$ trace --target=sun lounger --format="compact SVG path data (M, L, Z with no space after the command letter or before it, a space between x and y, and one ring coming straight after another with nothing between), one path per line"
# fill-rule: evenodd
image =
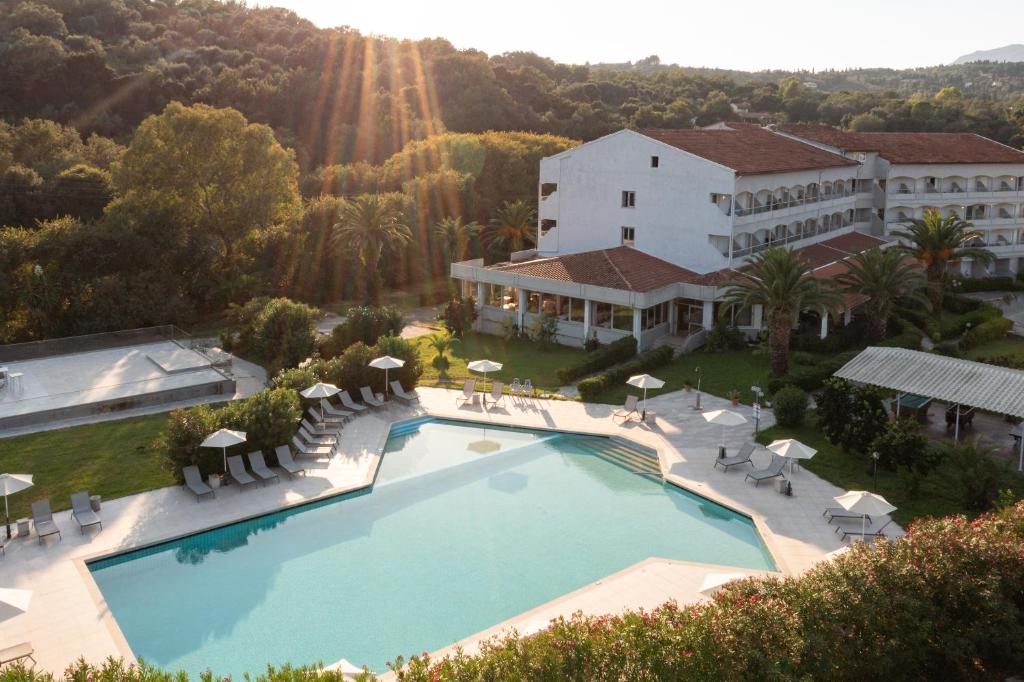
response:
M215 497L215 491L202 478L200 471L196 465L190 465L183 468L182 471L185 482L185 486L196 496L198 502L203 496L208 495Z
M476 400L475 385L475 379L467 379L463 386L461 395L456 398L457 405L460 402L472 402Z
M398 380L389 382L392 392L396 399L406 402L408 404L419 401L419 397L415 390L407 391L403 388L400 382Z
M620 408L614 411L612 416L625 419L629 418L634 414L639 415L637 408L639 400L638 396L630 394L628 395L622 408Z
M382 401L377 399L369 386L362 386L360 390L361 397L364 403L373 407L381 407L386 404Z
M787 459L773 454L770 462L767 468L749 471L744 481L751 479L755 480L755 487L760 481L780 477L784 477L783 469L786 463Z
M305 428L311 435L318 436L325 436L332 437L336 436L340 428L336 426L334 427L322 423L316 424L311 423L305 416L300 422L301 426L300 428Z
M337 394L341 403L346 409L356 413L361 412L368 409L368 407L355 402L348 393L347 390L342 390Z
M90 526L99 525L102 531L102 522L100 516L92 510L88 493L83 491L71 495L72 511L72 518L76 520L80 527L80 531L84 534L84 529Z
M850 511L840 507L829 507L823 512L823 516L827 516L829 524L834 520L844 521L848 520L860 522L866 517L867 522L871 524L871 519L870 515L865 515Z
M62 536L53 519L49 500L41 500L32 503L31 507L33 522L39 542L42 543L44 538L56 533L61 540Z
M866 540L870 538L885 537L883 530L893 522L891 518L876 529L868 528L862 531L860 526L853 528L845 528L837 525L835 532L841 534L841 538L845 540L850 536Z
M335 431L340 430L341 427L348 418L340 416L332 415L328 413L321 413L311 407L306 412L307 418L311 420L314 424L320 424Z
M267 467L261 450L248 453L249 466L251 470L256 477L265 483L270 481L279 482L279 476Z
M336 436L316 434L310 433L305 427L300 425L298 432L299 437L306 442L313 445L334 445L338 442Z
M295 461L289 446L287 444L275 447L275 452L279 467L283 469L292 477L299 473L305 475L306 469Z
M311 456L316 457L325 456L330 458L334 450L333 446L317 445L311 445L301 442L297 436L293 436L292 440L292 444L296 449L297 454L305 456Z
M729 467L748 463L753 466L751 456L757 446L751 442L746 442L740 449L737 455L726 457L716 458L714 466L722 466L724 470L728 470Z
M324 404L324 409L326 413L325 417L333 417L347 420L355 415L355 412L347 410L340 409L325 401Z
M257 481L245 468L241 456L236 455L227 458L228 469L230 478L244 488L251 485L255 485Z
M6 665L27 659L31 661L33 665L37 664L34 658L34 649L29 642L24 642L16 645L0 649L0 668Z
M500 381L492 381L491 391L490 392L491 404L495 405L504 400L504 392L503 394L504 384Z

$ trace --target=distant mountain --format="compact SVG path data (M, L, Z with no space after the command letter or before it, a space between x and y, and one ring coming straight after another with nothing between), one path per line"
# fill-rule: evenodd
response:
M980 61L1003 62L1024 62L1024 44L1015 44L989 50L981 50L965 55L958 57L953 64L961 64Z

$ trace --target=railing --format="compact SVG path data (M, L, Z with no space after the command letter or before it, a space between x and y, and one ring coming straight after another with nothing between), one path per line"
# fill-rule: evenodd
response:
M0 346L0 363L29 360L44 357L86 352L163 341L170 341L185 347L191 347L192 341L191 336L174 325L168 325L90 334L78 336L19 343Z
M844 192L838 193L832 193L827 195L821 194L811 197L806 197L799 199L790 199L783 201L774 201L763 206L743 207L737 204L734 207L735 216L740 217L786 209L811 204L849 197L853 196L858 193L853 190L845 190Z
M786 245L795 242L830 233L853 225L855 221L849 221L844 219L840 225L831 225L826 229L820 229L812 233L804 233L776 238L764 243L738 249L734 248L732 253L733 257L740 257L757 253L775 247Z

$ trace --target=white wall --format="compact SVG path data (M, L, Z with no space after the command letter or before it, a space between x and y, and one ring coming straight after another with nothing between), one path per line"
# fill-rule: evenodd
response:
M540 182L558 182L557 192L540 203L539 218L557 219L557 227L539 239L539 252L543 257L620 246L622 225L636 227L636 249L699 272L708 272L727 266L728 261L708 240L708 234L729 237L733 220L709 200L712 193L734 194L735 180L733 171L631 131L624 130L541 161ZM623 208L620 203L623 190L636 191L636 208ZM659 168L651 168L651 156L659 156Z

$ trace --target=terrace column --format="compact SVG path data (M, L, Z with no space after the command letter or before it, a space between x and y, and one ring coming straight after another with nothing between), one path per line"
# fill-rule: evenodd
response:
M1009 272L1013 275L1017 274L1019 270L1019 259L1015 257L1008 258L1008 268Z
M827 310L821 309L821 316L820 339L825 339L828 335L828 326L829 316Z
M714 322L714 301L703 301L702 322L702 327L706 330L712 329Z
M518 292L518 298L516 314L516 324L521 334L523 330L525 318L525 310L527 303L527 293L525 289L519 287Z
M669 334L673 335L677 334L677 325L678 327L677 312L678 312L676 303L674 300L669 302L669 316L668 320L669 326Z
M763 306L759 304L751 306L751 324L753 328L759 330L763 328Z
M486 286L484 282L477 282L476 302L476 307L478 311L481 309L484 304L485 299L486 295Z
M642 309L637 307L633 307L632 333L637 342L637 349L641 350L642 317Z
M592 302L588 299L583 299L583 305L584 309L583 316L583 332L584 342L586 342L590 337L592 321Z

